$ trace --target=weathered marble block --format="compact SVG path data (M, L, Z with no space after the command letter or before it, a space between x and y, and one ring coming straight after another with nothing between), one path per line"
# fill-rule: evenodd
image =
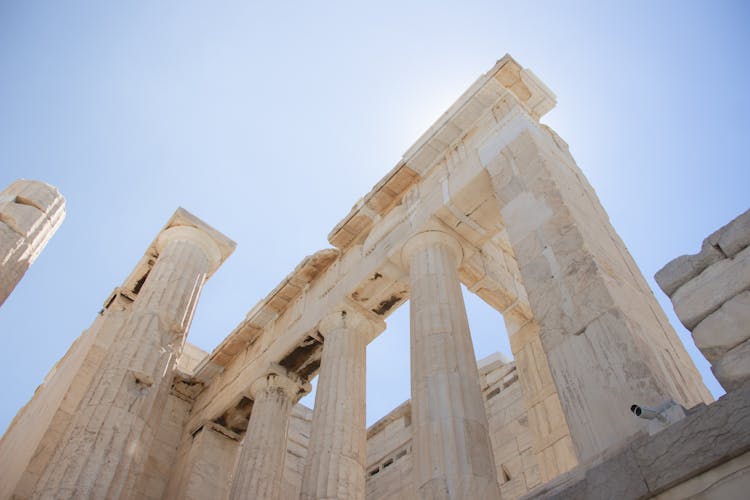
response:
M671 299L677 316L692 333L697 346L712 365L712 370L723 387L728 391L734 389L750 377L750 287L750 209L706 238L698 254L681 256L669 263L655 275L655 280Z

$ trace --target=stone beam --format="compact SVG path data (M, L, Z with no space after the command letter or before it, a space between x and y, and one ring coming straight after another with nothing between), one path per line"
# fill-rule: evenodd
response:
M236 355L254 343L267 326L271 324L289 308L309 285L336 260L340 253L337 249L325 249L303 259L289 275L262 300L248 312L245 318L200 365L196 370L196 379L206 382L230 363Z
M383 217L400 202L404 194L453 146L461 141L475 125L477 118L506 94L512 94L520 105L537 120L555 106L555 95L529 70L523 68L507 53L493 68L475 82L416 142L405 154L402 160L364 197L356 203L352 210L329 234L329 243L343 250L354 244L362 242L378 217Z

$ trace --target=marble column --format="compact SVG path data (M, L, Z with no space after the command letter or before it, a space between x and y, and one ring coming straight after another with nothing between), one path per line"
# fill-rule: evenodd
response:
M314 408L310 441L301 487L301 499L308 500L337 499L365 499L366 428L365 405L366 346L373 329L373 323L353 308L335 312L324 318L319 325L319 330L324 339L323 351Z
M61 443L34 492L33 498L124 498L131 494L135 481L143 467L153 429L149 429L148 422L153 420L153 411L159 411L158 403L168 392L172 377L167 376L180 353L196 302L207 275L222 263L221 253L214 240L201 230L185 226L167 228L158 237L156 245L159 256L133 305L132 313L120 330L86 393Z
M287 439L290 416L295 402L300 392L304 391L303 384L292 375L285 374L283 369L271 371L251 384L249 392L254 401L246 434L243 441L239 458L236 464L230 499L235 500L249 499L272 500L279 498L284 467L284 463L287 447Z
M56 188L39 181L17 180L0 193L0 306L4 302L61 224L65 215L65 200Z
M414 476L418 497L426 499L483 499L500 497L477 366L458 275L458 266L463 256L460 244L451 236L441 231L425 231L414 236L405 245L402 256L409 268L410 282L412 427L414 458Z

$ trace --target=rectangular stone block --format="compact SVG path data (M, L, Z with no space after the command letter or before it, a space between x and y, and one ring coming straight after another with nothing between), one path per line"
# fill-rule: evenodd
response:
M701 321L718 308L726 301L750 287L750 247L740 252L733 259L725 259L715 263L702 272L699 276L691 280L678 289L672 297L672 300L677 316L686 327L691 330Z
M671 261L655 274L654 279L668 297L670 297L683 285L698 275L709 266L723 259L724 255L717 249L706 239L703 243L701 250L698 254L692 255L683 255Z
M24 236L29 237L40 231L41 228L50 226L49 221L40 210L32 206L13 203L8 203L3 207L0 215L0 219L16 231Z
M750 291L745 291L727 301L717 310L709 315L693 329L693 338L697 346L708 360L713 362L728 351L750 338Z
M662 491L691 477L698 471L703 471L742 453L750 450L750 432L748 432L748 422L750 418L750 384L746 384L734 392L728 394L710 406L704 407L657 434L640 439L631 445L645 482L652 493Z
M750 340L748 340L729 351L717 360L712 366L712 371L718 380L728 392L736 389L746 381L750 379Z
M750 209L736 218L720 230L718 236L716 243L727 257L732 257L744 248L750 245Z
M638 463L632 450L627 448L624 452L617 454L610 459L588 470L585 475L586 491L585 498L607 498L624 500L644 498L648 497L648 488L642 476Z

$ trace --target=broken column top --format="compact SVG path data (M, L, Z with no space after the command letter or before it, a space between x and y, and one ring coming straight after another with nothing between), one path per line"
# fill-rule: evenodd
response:
M157 243L161 234L171 228L178 227L191 227L197 229L206 235L216 246L220 254L220 260L213 270L208 274L207 279L212 275L215 270L229 257L236 247L236 243L182 207L179 207L170 218L148 247L144 255L135 267L133 271L123 283L122 288L131 292L137 293L143 280L155 263L158 256Z
M60 203L63 198L58 189L46 183L36 180L18 179L12 183L4 190L0 194L0 203L7 201L11 201L16 200L17 203L21 203L33 206L46 214Z
M15 203L32 207L42 212L53 226L57 226L65 218L65 199L57 188L43 182L35 180L19 179L10 184L7 188L0 193L0 206L10 203Z

